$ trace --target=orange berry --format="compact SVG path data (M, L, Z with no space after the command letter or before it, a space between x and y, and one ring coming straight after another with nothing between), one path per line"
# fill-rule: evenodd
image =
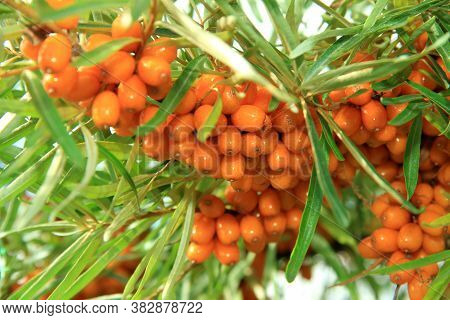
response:
M293 194L293 190L279 190L278 192L280 197L281 205L281 209L284 211L288 211L293 208L296 204L297 200L294 193Z
M244 175L243 177L239 179L232 182L231 183L231 187L237 192L247 192L251 190L252 185L253 181L253 177L250 175Z
M420 207L428 205L433 200L434 192L433 194L433 189L429 184L425 183L421 183L419 184L418 184L411 199L411 202L418 207Z
M409 76L408 79L411 81L420 85L424 85L425 81L425 75L421 73L421 72L417 70L413 70ZM409 85L405 83L406 84L401 85L402 93L403 94L405 95L418 94L418 91Z
M270 154L275 148L278 143L278 134L276 131L270 130L269 131L263 132L261 135L261 153L265 155Z
M244 96L240 103L242 104L240 105L254 105L254 103L256 99L258 91L257 85L253 82L243 82L245 83L238 84L236 85L236 89Z
M389 275L392 282L399 285L404 284L408 282L412 279L414 275L414 271L412 270L399 270ZM410 260L406 258L403 258L393 264L401 264L409 262Z
M434 188L433 193L434 199L440 206L444 207L448 207L450 204L450 200L448 195L450 192L450 191L445 189L442 185L436 185Z
M228 126L218 137L218 149L222 154L230 156L239 153L241 150L242 142L242 138L239 130L234 127Z
M450 187L450 162L445 163L447 164L442 165L438 172L437 177L440 184L447 188Z
M374 55L370 53L364 52L357 52L354 56L352 60L352 63L356 63L361 62L371 61L376 59Z
M217 75L203 74L199 78L196 82L194 89L197 100L202 104L206 104L213 105L217 98L218 92L222 92L224 86L218 83L223 80L223 77Z
M422 300L425 296L428 290L428 287L431 282L431 278L428 274L424 279L416 274L413 277L409 282L408 285L408 293L410 300Z
M195 149L193 156L193 163L195 168L199 171L205 174L215 173L219 167L220 161L219 155L216 149L212 145L202 143L198 143Z
M441 216L446 214L448 212L442 206L435 203L434 203L432 204L431 204L426 207L426 211L433 211L441 215Z
M440 136L435 138L434 140L430 150L430 158L432 162L436 165L444 165L448 160L450 149L446 146L450 146L449 140L444 136Z
M177 57L177 46L167 44L170 39L165 37L161 37L149 43L145 46L142 52L142 56L156 56L165 60L170 63L174 61Z
M409 222L411 217L409 212L401 207L399 206L392 206L388 208L387 208L381 216L381 221L384 227L392 229L399 229L403 226Z
M394 139L396 137L397 133L397 129L395 126L387 125L385 127L377 131L373 132L373 138L377 140L378 141L385 143L390 141Z
M51 97L58 98L63 97L69 94L74 88L76 84L78 76L77 69L70 65L69 65L61 71L56 73L50 73L44 74L43 79L43 85L46 91Z
M443 237L444 236L432 236L426 233L424 235L422 247L424 251L428 254L432 254L440 252L444 250L445 250L445 241Z
M163 84L159 86L147 86L148 94L152 99L160 101L164 99L172 88L173 83L171 79L168 80L168 81Z
M386 126L387 120L387 114L386 110L382 104L376 100L371 100L367 103L361 107L361 114L362 122L366 129L370 131L381 130Z
M235 244L224 244L217 240L215 242L214 253L217 259L221 264L228 265L234 264L238 262L240 257L239 247Z
M391 183L392 188L396 190L403 198L406 198L406 187L405 182L400 180L396 180ZM389 199L392 201L396 201L390 196L389 194Z
M421 213L418 218L418 222L423 231L428 234L432 236L440 236L444 233L443 227L438 227L434 228L425 226L425 224L428 224L441 217L442 216L438 213L434 211L426 209L425 212Z
M348 98L347 97L348 101L356 105L364 105L370 102L373 92L372 88L370 83L361 83L363 84L359 84L349 87L345 88L345 94ZM365 91L359 94L355 95L359 90L365 90Z
M87 40L83 47L85 51L91 51L100 46L112 40L112 37L108 35L104 34L92 34Z
M426 44L428 40L428 33L426 32L422 32L414 41L414 47L415 47L417 51L421 52L426 46Z
M371 237L365 237L358 245L358 250L360 254L363 258L370 259L376 259L380 257L380 253L379 253L374 249L372 244Z
M72 50L71 44L69 39L64 35L60 34L52 33L43 41L39 50L38 57L38 64L41 70L47 73L55 73L63 71L67 66L71 60Z
M355 144L357 145L361 145L365 144L369 140L371 136L371 132L370 132L363 126L361 126L357 131L350 136L350 137Z
M191 261L195 263L201 263L207 260L213 251L214 249L214 243L212 240L211 242L204 244L198 244L194 242L191 242L188 247L187 252L187 258Z
M397 177L398 173L398 168L397 164L391 161L387 161L387 162L376 167L377 172L388 181L392 181Z
M20 44L20 51L22 55L29 59L36 61L38 60L38 56L41 45L41 43L35 44L32 43L28 38L24 37L23 38Z
M294 129L298 126L301 126L304 122L303 116L299 113L295 113L291 110L286 107L280 107L270 115L270 118L272 123L272 127L278 132L285 133L289 132Z
M170 64L166 61L161 58L152 56L144 56L139 60L137 68L137 72L141 79L147 84L151 86L157 87L165 84L170 81L171 77L171 71Z
M385 195L378 196L372 204L371 206L371 210L374 214L376 217L381 218L382 214L390 207L390 203L389 198L386 193Z
M405 252L415 252L421 248L423 240L423 233L421 229L417 224L413 223L408 223L401 227L399 231L398 238L397 240L399 249Z
M239 213L248 214L252 212L257 207L258 203L258 197L257 193L253 190L249 190L251 191L243 192L238 192L234 195L233 200L233 204L235 208Z
M253 133L247 133L242 136L242 149L241 151L244 156L252 158L256 158L260 156L262 152L261 151L261 139L257 134Z
M216 229L217 237L221 243L226 244L230 244L235 242L239 240L240 236L240 224L234 216L230 214L225 214L218 218L217 217L216 225Z
M290 170L288 169L281 172L274 172L269 174L269 177L271 185L274 189L279 190L283 190L290 189L294 187L295 187L298 182L298 178L296 174L295 174Z
M440 67L445 73L448 79L450 79L450 73L446 67L442 59L442 58L439 57L437 60L437 62Z
M266 115L262 110L255 106L251 105L241 105L237 111L233 113L231 117L233 125L235 125L240 131L254 132L259 130L263 127Z
M286 229L287 223L287 219L285 215L286 214L281 213L276 215L263 218L263 223L266 234L271 237L277 237L282 235Z
M239 108L241 104L241 100L238 96L238 92L237 89L231 86L225 86L223 87L222 98L222 102L223 106L222 111L225 114L233 114Z
M265 235L264 234L264 238L260 241L253 243L249 243L244 241L245 247L248 250L246 251L252 252L258 254L258 253L262 253L266 247L267 243L267 240Z
M269 154L267 159L269 167L273 170L276 171L281 171L288 168L290 164L290 160L291 156L288 150L284 144L282 143L278 143L274 150Z
M393 140L389 141L386 145L390 152L395 155L400 155L404 153L406 148L407 138L408 137L404 134L397 134L397 135Z
M261 109L263 112L268 113L268 110L270 102L272 98L271 94L267 89L263 87L257 86L257 91L254 103L252 104L254 105Z
M245 167L245 163L243 157L239 154L234 154L236 155L228 156L224 156L221 161L221 174L224 179L228 180L232 180L232 181L240 179L244 176Z
M169 130L169 135L175 142L179 142L184 141L191 137L194 130L194 118L193 114L189 113L182 115L178 115L172 120L168 126Z
M134 22L131 21L131 15L123 14L116 17L112 23L111 30L112 38L116 39L121 38L130 37L139 39L141 42L143 38L143 32L141 24L138 21ZM140 44L138 41L133 43L129 44L121 49L128 52L134 52L138 50Z
M92 107L92 117L94 122L96 126L100 128L108 126L114 126L118 123L120 115L120 103L118 98L116 94L110 91L103 91L96 96L93 102Z
M219 198L213 195L209 194L203 196L199 199L198 206L200 209L201 213L210 218L217 218L223 215L225 211L225 209L223 201Z
M267 189L270 185L270 181L266 176L262 175L257 175L253 177L252 190L257 192L261 192Z
M240 222L240 228L241 234L245 242L250 243L257 243L265 239L264 227L260 220L254 216L248 215L242 218Z
M192 88L187 91L187 92L183 98L174 111L175 114L186 114L190 112L194 109L196 102L196 97L193 89Z
M373 232L372 237L371 235L373 248L379 252L384 253L390 253L398 250L397 240L398 236L398 231L386 228L379 228Z
M214 109L214 107L210 105L202 105L195 110L194 117L194 124L196 129L198 130L204 126L210 115ZM227 124L227 118L222 114L221 113L214 127L211 132L211 136L215 136L219 134L226 128Z
M337 89L339 90L335 90L331 91L328 95L328 98L334 103L339 103L343 102L346 97L345 89Z
M133 75L135 68L135 61L133 57L129 53L122 51L118 51L113 54L102 63L105 70L105 82L111 84L116 84L127 81Z
M168 140L166 137L166 135L159 131L152 131L144 137L142 143L142 147L145 154L150 157L156 159L161 159L165 157L168 152Z
M129 111L142 111L145 107L146 102L147 90L145 83L136 75L134 75L124 82L120 83L118 87L117 93L121 104L122 109Z
M356 108L345 105L344 104L337 112L334 116L334 119L338 126L343 130L346 135L350 136L357 132L361 126L362 122L361 117L361 112Z
M76 16L71 16L58 20L55 22L57 26L63 29L73 29L77 27L78 23L79 17L75 15ZM50 7L55 10L64 8L73 4L74 4L75 0L45 0Z
M119 136L125 136L129 137L134 136L134 131L137 126L138 126L139 122L139 114L137 113L126 112L122 112L120 116L119 122L117 126L115 128L115 133Z
M192 229L191 237L191 241L193 241L199 244L206 244L212 241L215 233L215 221L212 219L200 213L196 213L194 216L194 221Z
M70 91L63 97L69 100L77 102L86 100L91 98L95 96L99 92L100 88L100 81L91 71L82 69L80 68L77 73L76 81Z
M281 201L277 191L273 189L267 189L260 195L258 205L259 211L262 216L271 216L279 214L281 210Z
M174 154L173 154L175 158L179 160L185 162L190 160L187 159L190 159L194 152L196 147L196 140L195 136L191 133L186 133L184 137L179 141L177 141L173 140L173 146L172 144Z
M139 123L141 125L143 125L147 123L155 116L159 109L160 108L154 105L150 105L144 109L140 112L140 116ZM164 131L162 130L167 127L174 117L173 115L169 115L163 123L159 124L157 128L156 127L154 131L160 132Z
M298 153L302 152L305 149L309 148L311 145L309 138L307 134L304 130L296 129L292 130L287 133L283 134L283 138L282 139L284 144L290 152Z

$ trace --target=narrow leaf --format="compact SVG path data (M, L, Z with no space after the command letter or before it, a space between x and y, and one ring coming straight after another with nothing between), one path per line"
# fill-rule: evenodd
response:
M413 194L417 184L418 180L419 171L420 153L421 140L422 130L422 116L418 115L414 120L409 133L406 146L404 157L404 166L403 164L407 196L408 201Z
M221 114L223 105L221 96L219 94L210 114L197 133L197 139L201 142L205 142L206 140L214 129Z

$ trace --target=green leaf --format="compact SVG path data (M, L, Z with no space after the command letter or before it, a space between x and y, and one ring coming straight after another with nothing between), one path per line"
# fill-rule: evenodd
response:
M403 70L393 75L389 78L378 82L374 82L371 86L373 90L378 91L386 91L394 88L398 86L403 82L407 80L413 68L409 67L408 67Z
M75 67L88 66L92 66L104 61L114 53L120 50L125 46L131 43L142 41L140 39L127 37L125 38L121 38L112 40L90 51L82 53L82 54L72 62Z
M286 268L285 275L288 282L294 281L298 274L300 268L303 262L313 237L319 217L322 204L322 199L323 197L322 192L318 183L316 170L314 168L311 176L306 203L303 213L295 246L291 253L289 261Z
M39 114L36 110L33 103L30 101L19 100L11 99L0 99L0 111L5 112L9 112L25 116L37 117Z
M423 258L410 261L402 264L398 264L384 267L373 270L369 274L387 275L400 270L408 270L415 269L426 266L430 264L450 259L450 250L446 250L435 254L429 255Z
M335 155L338 160L340 161L344 161L345 159L335 142L330 128L328 124L323 118L323 117L319 115L319 120L321 124L322 128L322 133L324 138L328 145Z
M404 163L403 167L407 194L408 201L412 196L416 187L418 180L419 171L420 153L421 140L422 130L422 116L418 115L414 120L409 133L406 146L404 157Z
M144 14L148 12L150 7L153 2L148 0L130 0L129 2L129 6L131 14L132 20L135 21Z
M35 106L50 130L54 138L61 146L65 152L65 153L72 161L74 165L80 168L84 167L84 161L82 156L73 139L66 130L62 120L55 107L51 98L46 93L37 75L30 71L27 70L23 72L23 78L34 102Z
M382 11L385 7L389 0L377 0L377 1L369 16L366 20L363 26L363 32L370 29L374 26Z
M41 224L37 224L18 229L9 230L9 231L0 232L0 239L2 239L15 235L19 235L25 233L37 231L48 232L59 231L76 228L76 225L74 224L58 221L57 222L45 223Z
M435 111L430 108L428 108L424 110L423 114L427 121L429 121L435 128L439 130L440 133L444 135L448 138L450 139L450 133L448 129L449 122L448 121L448 117L444 117L440 111L438 110Z
M436 49L436 50L440 55L441 56L445 66L448 71L450 68L450 59L449 55L450 49L450 43L448 42L441 46ZM433 43L434 43L445 34L443 30L441 28L438 23L433 23L430 28L431 33L430 31L428 34L432 42Z
M414 95L404 95L397 97L392 98L384 97L381 98L380 101L383 105L393 105L400 104L413 101L422 101L423 99L424 98L420 95L416 94Z
M162 105L154 116L145 124L139 127L136 133L141 136L146 134L152 131L165 121L168 116L173 112L191 87L200 74L200 68L204 65L207 60L206 56L202 55L190 61L185 67L179 78L177 79L172 88L162 103Z
M443 97L443 96L427 88L409 80L406 82L412 87L418 91L424 96L438 106L448 114L450 114L450 102Z
M428 102L418 101L413 101L408 104L406 108L402 111L395 117L391 120L389 122L390 125L399 126L405 124L413 119L418 116L421 115L423 110L433 105Z
M427 227L436 228L450 225L450 213L436 219L429 223L423 223L423 225Z
M316 128L309 109L304 100L302 100L302 106L304 117L306 120L306 124L309 136L311 141L315 165L320 186L332 209L338 223L342 226L348 226L349 222L348 212L347 211L340 200L330 175L328 168L328 154L325 152L323 144L319 139Z
M450 281L450 261L446 261L442 267L440 268L439 272L436 277L429 286L426 294L424 298L424 300L437 300L441 298L443 296L446 289L447 288Z
M198 131L197 134L197 139L201 142L205 142L210 135L211 133L214 129L220 116L221 116L222 108L223 105L221 96L219 94L213 108L213 109L206 120Z

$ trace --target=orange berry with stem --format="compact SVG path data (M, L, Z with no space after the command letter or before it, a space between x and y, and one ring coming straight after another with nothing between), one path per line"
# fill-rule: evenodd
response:
M440 252L444 250L445 250L445 241L443 236L432 236L426 233L424 233L424 235L422 247L424 251L428 254L432 254Z
M445 187L450 187L450 162L447 162L439 168L437 175L437 178L440 184Z
M380 253L376 251L373 247L372 240L371 242L371 237L365 237L358 245L358 250L360 254L363 258L370 259L376 259L380 257Z
M221 174L224 179L233 181L241 179L244 175L245 171L245 164L243 156L239 154L237 154L230 156L224 156L221 161Z
M223 215L225 211L225 207L223 201L219 198L213 195L209 194L203 196L199 199L198 206L200 209L201 213L210 218L217 218Z
M398 270L398 271L391 273L390 276L391 282L392 282L399 285L407 283L412 279L414 275L414 271L412 270ZM404 258L395 262L394 265L397 265L406 263L410 261L410 259Z
M222 92L224 86L219 83L223 81L223 77L216 75L206 74L202 74L196 82L194 88L195 94L198 102L202 104L206 104L213 105L216 101L218 94L218 92Z
M204 244L198 244L194 242L191 242L188 247L187 252L187 258L191 261L195 263L201 263L207 260L213 251L214 249L214 241Z
M241 234L245 242L250 243L257 243L265 239L264 227L260 219L251 215L247 215L241 218L240 224L240 228Z
M364 105L370 102L373 92L372 88L370 83L361 83L363 84L358 84L353 86L347 87L345 90L345 95L347 96L347 100L352 103L356 105Z
M225 214L216 219L216 229L217 237L220 242L224 244L231 244L239 240L241 233L240 229L240 225L237 219L233 215L229 214Z
M428 290L429 285L431 282L431 277L427 274L425 278L420 277L416 273L408 283L408 293L410 300L422 300L425 296Z
M212 219L200 213L196 213L194 216L194 221L191 234L191 240L199 244L206 244L212 241L215 234L215 223L214 219Z
M194 108L196 104L196 97L193 89L192 88L188 90L183 98L174 111L175 114L187 114L191 112Z
M105 71L105 82L109 84L117 84L121 82L124 82L131 78L134 72L135 68L135 61L133 57L128 53L123 51L119 51L114 53L102 63Z
M387 113L385 107L381 103L376 100L371 100L367 103L361 107L361 116L362 122L365 127L368 131L374 131L383 129L387 123Z
M58 98L63 97L69 94L74 88L77 82L78 74L77 69L70 65L69 65L61 71L56 73L50 73L44 74L42 82L44 87L46 91L51 97Z
M247 251L255 253L255 254L262 253L266 247L267 243L267 238L264 234L264 238L260 241L253 243L249 243L244 241L245 247L247 250Z
M434 194L433 189L429 184L425 183L421 183L417 185L413 195L411 199L411 202L418 207L420 207L428 205L433 199Z
M151 86L158 87L163 85L171 80L171 71L170 64L166 61L158 57L150 56L143 56L139 61L137 67L137 72L140 78L147 84Z
M425 233L430 235L433 236L441 236L444 232L444 230L442 226L433 228L434 227L429 227L425 225L432 223L435 220L441 217L441 214L440 214L435 211L430 210L426 209L423 213L419 214L418 218L418 222L420 226Z
M131 20L131 16L127 14L121 14L114 19L111 26L111 34L113 39L123 38L127 37L136 38L140 40L140 42L136 42L126 45L121 49L128 52L136 52L138 49L143 38L143 32L142 25L138 21L132 22Z
M256 99L258 91L257 85L253 82L243 82L245 83L237 84L236 87L237 91L241 93L240 94L244 97L241 100L241 105L254 105L254 103Z
M383 253L390 253L398 250L397 240L398 236L398 231L386 228L379 228L373 232L371 237L373 246L376 251Z
M235 87L229 86L225 86L223 87L222 98L222 105L223 103L222 112L225 114L232 114L236 111L237 111L241 104L241 99L238 95L239 93Z
M156 56L165 60L170 63L177 59L177 47L168 43L172 40L166 37L161 37L148 43L144 48L142 52L142 56Z
M260 156L261 156L262 152L261 151L261 139L257 134L253 133L247 133L242 136L242 146L241 153L245 156L251 158L256 158Z
M282 235L286 229L287 223L287 219L284 213L282 213L272 216L264 217L263 219L263 223L265 231L266 234L270 237L277 237Z
M87 40L83 47L84 50L88 52L93 50L100 46L101 46L112 40L112 37L108 35L104 34L97 34L93 33Z
M361 126L362 122L361 117L361 112L357 109L347 105L343 105L334 115L334 119L337 124L344 132L348 136L350 136L357 132Z
M259 130L263 128L264 122L266 118L266 114L262 110L255 106L251 105L242 105L233 113L231 117L233 125L237 127L240 131L255 132Z
M421 248L423 240L423 233L421 229L417 224L413 223L408 223L401 227L399 231L398 237L397 241L399 249L405 252L415 252Z
M92 117L94 122L97 127L101 128L109 126L114 126L118 123L120 116L120 103L118 98L116 94L110 91L103 91L96 96L93 102L92 107Z
M249 190L251 191L243 192L236 192L234 195L233 200L233 204L235 208L239 213L248 214L255 210L258 204L258 197L257 193L253 190Z
M275 190L270 188L262 192L262 193L259 198L258 206L260 214L263 216L273 216L279 214L281 211L281 201L278 192Z
M227 126L224 130L218 137L218 149L220 153L230 156L238 153L241 151L242 141L242 137L240 131L236 128L231 126Z
M23 37L19 48L22 55L29 59L36 61L38 60L38 56L41 45L41 43L35 44L26 37Z
M43 41L40 47L38 55L38 64L41 70L47 73L55 73L63 71L68 65L71 59L72 53L72 46L70 41L65 35L54 33L52 33Z
M216 239L214 249L214 253L218 261L222 264L227 265L231 265L236 263L239 261L240 255L239 249L237 245L235 244L224 244L217 240Z
M410 213L406 210L399 206L392 206L387 208L381 216L381 221L384 227L397 230L399 229L410 221L411 217Z
M136 75L134 75L123 83L122 81L118 87L117 93L121 104L122 109L135 112L142 111L145 107L146 103L147 89L145 83Z

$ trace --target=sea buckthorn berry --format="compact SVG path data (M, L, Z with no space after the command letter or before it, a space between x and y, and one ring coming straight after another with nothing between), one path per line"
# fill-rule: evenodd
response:
M210 218L217 218L223 215L225 211L225 207L223 201L219 198L213 195L209 194L203 196L199 199L198 206L202 214Z
M418 184L411 199L412 203L418 207L420 207L428 205L433 199L434 194L433 193L433 189L429 184L425 183L421 183L419 184Z
M244 96L242 100L241 101L241 105L253 105L256 99L258 90L257 85L253 82L244 82L236 85L236 89Z
M269 154L267 159L269 167L273 170L276 171L283 171L283 170L288 168L290 164L290 159L291 155L286 147L283 143L278 143L274 150Z
M44 74L43 79L43 85L47 93L52 97L58 98L63 97L69 94L75 86L77 81L78 76L77 69L70 65L69 65L61 71L56 73L50 73Z
M221 174L224 179L233 181L241 179L244 175L245 169L245 163L243 157L239 154L234 154L236 155L228 156L224 156L221 161Z
M210 115L214 109L214 107L210 105L202 105L195 110L194 117L194 124L196 129L198 130L204 126ZM211 132L211 136L215 136L219 134L226 128L227 124L227 118L222 114L221 113L214 127Z
M145 136L142 143L142 148L145 154L150 157L160 161L167 159L169 152L169 143L167 135L157 131L153 131L146 135Z
M367 103L361 107L361 116L362 122L366 129L370 131L374 131L383 129L386 125L387 121L387 114L385 109L383 105L379 102L375 100L371 100Z
M397 134L397 135L393 140L389 141L386 145L390 152L395 155L400 155L404 153L406 149L407 136L404 134Z
M114 126L118 123L120 115L120 103L118 98L116 94L110 91L103 91L96 96L93 102L92 107L92 117L94 122L97 127L102 128L108 126Z
M105 70L105 82L111 84L116 84L127 81L133 75L135 68L135 61L133 57L129 53L122 51L118 51L113 54L102 63Z
M259 212L260 212L262 216L271 216L279 214L281 210L281 203L280 198L277 191L273 189L267 189L260 195L258 204Z
M334 114L334 119L338 125L344 132L348 136L350 136L357 132L361 126L362 122L361 117L361 112L355 108L350 106L344 105Z
M408 223L401 227L399 231L398 238L397 240L399 249L405 252L415 252L421 248L423 240L423 233L421 229L417 224L413 223Z
M139 123L141 125L143 125L147 123L155 116L159 109L160 108L154 105L150 105L140 112L140 116ZM157 132L162 132L168 125L172 121L174 117L173 115L169 115L163 123L159 124L157 128L154 130Z
M419 275L420 276L424 275L425 276L427 275L432 276L436 275L439 271L439 267L437 263L431 263L431 264L421 267L416 270ZM413 259L420 259L424 258L429 255L422 249L413 254Z
M278 192L280 197L281 205L281 209L284 211L288 211L293 208L294 208L295 204L296 206L297 200L293 191L294 190L279 190Z
M181 161L185 161L189 158L190 159L193 154L195 150L197 141L196 140L195 136L191 133L179 141L169 140L173 142L173 148L175 158L180 160Z
M261 143L262 145L261 139L257 134L253 133L247 133L242 136L242 147L241 152L244 156L252 158L256 158L262 155L261 147Z
M231 183L231 187L237 192L247 192L251 190L252 185L253 181L253 177L250 175L244 175L243 177L239 179L232 182Z
M309 148L311 145L309 138L307 134L304 130L296 129L293 130L288 132L284 134L282 140L285 146L292 152L297 153L302 152L302 150Z
M309 181L300 181L298 185L294 188L294 191L295 195L300 203L304 205L306 202L308 191L309 185Z
M238 92L236 88L231 86L224 86L222 94L222 105L223 103L222 112L225 114L233 114L239 108L241 104L241 100L238 96Z
M444 165L448 160L449 155L450 151L450 144L448 139L444 136L440 136L435 138L433 142L430 151L430 158L432 162L436 165Z
M390 253L398 250L397 240L398 236L398 231L386 228L379 228L373 232L371 237L372 241L373 248L379 252L384 253Z
M445 208L440 205L434 203L432 204L431 204L426 207L426 211L433 211L441 215L442 216L446 214L447 212Z
M270 181L266 176L262 175L257 175L255 176L254 176L252 184L252 190L258 192L262 192L267 189L270 185Z
M294 129L298 126L301 126L304 122L303 116L298 113L294 113L293 111L286 107L279 107L277 110L270 114L270 118L272 122L272 126L277 132L285 133L289 132Z
M287 223L287 219L285 215L286 214L281 213L276 215L263 218L263 223L265 231L266 234L271 237L277 237L282 235L286 229Z
M352 60L352 63L356 63L361 62L371 61L376 59L374 55L370 53L366 52L357 52L354 56Z
M378 196L372 204L371 206L371 210L374 214L376 217L380 218L385 211L390 207L390 203L389 198L386 193L382 195Z
M216 239L214 249L214 253L217 259L221 264L228 265L234 264L238 262L240 257L240 253L237 244L224 244L217 240Z
M385 127L377 131L373 132L373 138L379 141L384 143L388 142L392 140L396 137L397 133L397 129L395 126L387 125Z
M361 145L365 144L369 140L371 136L371 132L370 132L363 126L361 126L359 130L358 130L353 134L350 137L355 144L357 145Z
M233 200L233 204L239 213L248 214L255 210L258 204L258 197L257 193L253 190L249 190L251 191L243 192L238 192L234 195Z
M425 210L425 212L421 213L418 218L418 222L423 231L428 234L432 236L439 236L443 234L443 227L437 227L433 228L431 227L427 227L426 224L429 224L435 220L441 217L442 216L438 213L434 211L430 210Z
M201 244L205 244L211 242L214 236L215 232L215 221L212 219L200 213L196 213L194 217L194 221L192 229L191 237L191 241Z
M99 92L101 84L100 83L99 78L96 77L95 74L88 70L85 70L80 68L77 73L76 81L70 92L67 93L64 97L65 99L76 102L84 101L93 97Z
M247 215L242 218L240 222L240 226L241 234L245 242L250 243L257 243L265 239L264 227L261 221L256 217L251 215Z
M298 232L299 230L300 225L302 216L302 211L298 208L294 207L286 212L286 228L295 232Z
M143 37L143 32L141 24L138 21L134 22L131 21L131 16L127 14L122 14L117 16L112 23L111 28L111 33L113 39L128 37L136 38L142 41ZM135 42L127 45L121 49L130 52L135 52L139 48L140 44L139 42Z
M261 153L265 155L270 154L275 148L278 143L278 133L273 130L269 130L264 132L261 135Z
M425 275L425 277L415 274L412 279L408 282L408 293L410 300L422 300L425 296L428 290L428 288L431 282L431 278L429 275Z
M91 51L104 44L112 40L112 37L108 35L104 34L92 34L87 40L83 47L84 51Z
M147 44L144 48L142 52L142 56L156 56L161 58L165 60L170 63L174 61L177 57L177 46L169 44L171 38L161 37Z
M272 98L271 94L267 89L263 87L257 86L257 92L255 100L253 104L254 105L261 109L263 112L268 113L269 105Z
M417 70L413 70L409 76L408 79L409 80L420 85L424 85L425 79L425 75L421 73L421 72ZM406 83L401 85L402 90L402 94L407 95L416 94L419 92Z
M266 114L262 110L255 106L251 105L241 105L237 111L233 113L231 117L233 125L235 125L238 129L242 131L253 132L260 130L263 126L266 118Z
M183 98L174 111L175 114L187 114L191 112L194 108L196 103L196 97L193 89L192 88L188 90Z
M375 165L380 165L385 163L389 158L389 152L385 146L381 145L381 146L373 148L368 148L364 150L366 150L366 154L365 154L370 162Z
M379 253L374 249L372 244L371 237L365 237L358 245L358 250L361 256L366 259L376 259L380 257L380 253Z
M240 236L240 224L234 216L230 214L225 214L218 218L217 217L216 225L216 229L217 237L220 242L224 244L230 244L235 242L239 240Z
M55 73L63 71L68 65L70 61L72 53L72 49L70 41L65 35L54 33L52 33L43 41L39 50L38 57L38 64L41 70L47 73Z
M329 100L334 103L338 103L343 102L346 97L345 89L337 89L339 90L334 90L329 93L328 96Z
M140 111L144 109L146 103L147 89L145 84L137 75L133 75L133 76L124 82L120 83L117 91L118 95L121 105L122 109L129 111Z
M158 57L150 56L145 56L140 59L138 63L137 72L140 78L147 84L151 86L158 87L163 85L169 81L171 76L171 71L170 64L166 61Z
M192 136L192 132L193 132L195 128L194 123L194 118L193 114L190 113L182 115L178 115L170 122L168 126L169 130L169 136L176 142L180 142L184 141Z
M267 243L267 238L264 234L264 236L262 240L255 243L249 243L244 241L245 247L247 251L252 252L256 254L263 252L266 247Z
M20 51L22 55L29 59L36 61L38 60L38 56L41 45L41 43L35 44L32 43L28 38L24 37L23 38L20 44Z
M426 44L428 40L428 33L426 32L422 32L414 41L414 47L415 47L417 51L421 52L426 46Z
M212 145L202 143L198 143L195 149L193 156L193 163L195 168L200 172L206 174L210 174L215 172L219 168L220 160L219 155L216 149Z
M223 81L223 77L216 75L206 74L202 74L196 82L194 88L195 94L198 102L204 104L213 105L217 98L218 92L222 92L224 86L219 83Z
M118 125L115 128L115 133L119 136L125 136L129 137L134 136L134 131L137 126L138 126L139 122L139 115L138 113L126 112L121 112L121 113Z
M332 173L337 170L338 164L338 160L334 154L333 150L332 152L331 150L329 153L329 159L328 168L331 174Z
M377 172L388 181L392 181L397 177L398 173L398 165L392 161L387 161L387 162L376 167Z
M450 187L450 162L448 162L442 166L439 170L437 176L439 183L445 187Z
M346 184L350 184L353 180L354 177L356 173L356 171L355 167L351 165L350 161L346 159L345 161L340 161L336 170L334 174L341 181Z
M439 57L437 60L437 62L440 67L445 73L448 79L450 79L450 73L448 69L446 67L442 59L442 58Z
M191 242L188 247L187 252L187 258L191 261L195 263L201 263L207 260L213 251L214 249L214 243L212 240L211 242L204 244L198 244L194 242Z
M405 182L400 180L396 180L391 183L392 188L396 190L403 198L406 198L406 194L407 195ZM393 199L392 196L389 195L389 199L392 201L397 201Z
M234 127L230 126L225 128L225 129L218 137L218 149L222 154L230 156L239 153L241 150L242 143L242 139L240 131Z
M381 221L384 227L392 229L399 229L410 221L410 213L406 210L399 206L392 206L388 208L387 208L381 216Z
M234 198L237 192L231 185L229 185L225 188L224 195L224 196L227 202L231 204L234 204Z
M370 102L373 92L372 88L370 83L362 83L364 84L353 85L355 86L347 87L345 90L345 94L346 96L348 101L356 105L364 105ZM357 91L361 91L360 95Z
M74 15L75 16L70 16L56 21L55 24L59 27L63 29L73 29L77 27L79 18L78 16ZM73 4L74 4L75 0L45 0L47 3L51 8L56 10L64 8Z
M422 132L427 136L434 137L439 135L440 133L440 132L437 128L424 118L423 117L423 121Z
M449 196L450 190L446 190L442 185L436 185L434 188L433 193L434 199L440 206L444 207L448 207L450 204L450 200Z
M164 99L167 95L173 85L173 83L171 79L168 80L168 81L163 84L159 86L147 86L148 94L152 99L160 101Z
M299 180L298 179L297 175L292 171L288 169L281 172L274 172L269 174L269 177L271 185L274 189L279 190L283 190L290 189L294 187L295 187Z
M445 248L445 241L443 236L432 236L426 233L424 235L422 247L424 251L428 254L432 254L440 252L444 250Z
M414 275L414 271L412 270L400 270L390 274L390 278L392 282L399 285L404 284L408 282L412 279ZM410 261L410 259L404 258L394 263L394 265L406 263Z

